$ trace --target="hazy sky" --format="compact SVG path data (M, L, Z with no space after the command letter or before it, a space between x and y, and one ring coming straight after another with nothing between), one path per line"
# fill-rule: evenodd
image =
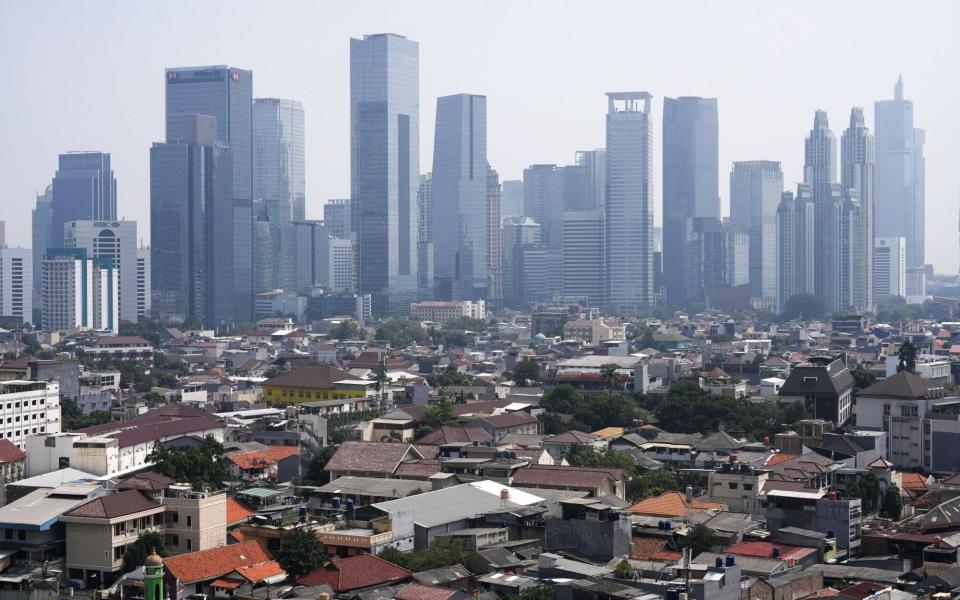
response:
M431 169L435 97L464 91L488 96L488 156L503 179L520 178L524 167L534 163L571 163L576 150L603 146L606 91L645 90L654 95L656 210L659 223L659 137L663 96L695 95L719 98L721 193L727 213L731 161L758 159L781 160L789 189L802 177L803 142L817 108L827 109L838 142L852 106L863 106L872 130L874 100L891 98L898 73L903 73L906 96L915 102L916 125L927 130L927 259L940 271L957 272L960 139L958 1L700 2L536 2L527 0L282 2L82 1L0 0L0 220L6 220L8 244L30 246L30 209L55 172L58 153L71 150L110 151L118 183L119 215L139 221L142 238L149 238L149 144L162 140L164 67L223 64L254 70L254 96L301 99L306 111L307 216L319 219L325 199L349 196L349 38L377 32L397 32L420 42L421 117L421 172Z

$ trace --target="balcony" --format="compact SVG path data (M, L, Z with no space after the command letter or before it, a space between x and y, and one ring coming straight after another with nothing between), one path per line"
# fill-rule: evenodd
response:
M370 529L343 529L321 533L319 536L320 540L327 546L335 546L368 549L371 549L390 541L392 538L392 531L378 533L374 530Z

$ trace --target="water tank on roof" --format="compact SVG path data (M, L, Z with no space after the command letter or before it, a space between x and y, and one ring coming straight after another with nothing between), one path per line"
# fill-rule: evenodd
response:
M341 505L341 499L338 497L333 497L331 501L331 504L334 509L339 509Z
M736 562L735 561L735 557L731 555L727 555L726 558L725 563L726 567L730 567L735 566Z
M718 556L715 560L715 567L718 568L722 568L723 566L723 560L722 558Z
M779 558L780 556L780 549L776 547L774 547L772 551L772 557L775 558Z

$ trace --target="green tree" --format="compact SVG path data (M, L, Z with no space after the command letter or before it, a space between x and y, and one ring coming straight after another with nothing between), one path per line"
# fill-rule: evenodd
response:
M73 431L101 424L113 421L111 411L103 410L94 411L89 414L83 414L76 402L68 398L61 399L61 414L64 431Z
M617 468L624 470L628 476L634 472L635 466L633 459L627 454L610 450L597 451L593 448L582 444L577 444L570 449L564 457L572 466L589 467Z
M872 372L871 372L862 365L858 365L851 373L854 379L856 389L861 390L865 389L874 383L876 379Z
M379 402L384 404L384 393L389 379L387 375L386 369L383 364L378 364L372 369L372 373L375 383Z
M541 380L541 372L539 364L536 361L526 358L516 363L512 373L512 379L515 386L522 387L539 384Z
M897 368L898 372L905 370L914 374L916 368L917 356L917 349L915 345L908 340L903 343L900 347L898 353L899 362Z
M800 318L819 319L826 317L827 313L826 309L822 301L817 297L811 294L798 294L789 298L784 305L781 315L782 320L791 320Z
M123 572L130 572L142 566L147 556L155 550L160 556L166 556L163 537L160 533L153 531L148 531L139 535L136 541L126 546L123 558Z
M879 507L882 498L880 483L876 474L872 470L866 473L846 485L845 495L850 498L859 498L861 501L862 510L864 514L874 514Z
M422 436L443 426L456 425L458 421L453 410L453 405L447 394L441 392L440 396L437 401L429 404L425 409L423 419L418 429L418 437Z
M584 401L582 394L574 388L568 384L559 384L541 398L539 405L548 411L566 414L572 414Z
M345 320L340 322L337 326L331 329L328 335L332 338L342 341L347 340L364 340L366 336L364 331L359 327L358 323L352 320Z
M720 544L721 540L713 531L703 524L696 524L691 528L683 539L679 541L679 545L684 548L689 548L692 556L696 556L701 553L711 551Z
M391 547L384 548L378 556L382 559L414 572L416 572L448 566L464 562L469 553L463 547L460 543L449 538L439 538L433 540L427 548L410 552L402 552Z
M602 381L609 391L613 391L613 390L617 383L617 373L618 365L611 363L600 365L600 376Z
M515 597L519 600L552 600L555 598L555 594L552 584L545 583L530 587L522 591L519 596Z
M428 338L428 334L419 321L412 320L405 318L393 318L383 323L376 331L375 336L377 340L382 340L388 342L393 348L404 348L416 344L418 345L426 342Z
M223 445L211 436L207 436L199 448L189 448L183 451L165 447L158 443L147 458L148 462L154 463L153 470L178 482L189 482L194 489L213 491L222 489L224 481L228 475Z
M630 563L626 559L622 559L615 565L615 574L617 578L624 579L630 579L633 573L633 569Z
M304 481L316 484L323 484L329 482L329 474L325 469L326 465L335 453L338 448L335 446L325 446L315 455L308 466Z
M660 495L667 492L676 491L680 490L681 484L675 475L667 469L657 469L647 471L632 478L628 484L628 499L635 500Z
M465 373L460 373L455 364L448 364L444 369L434 369L426 377L431 386L438 388L442 388L452 386L469 386L473 381L473 377Z
M894 520L899 520L901 516L901 512L903 507L903 501L900 488L896 484L892 484L884 491L881 507L882 515Z
M275 558L291 578L298 578L322 566L326 558L324 547L314 531L303 528L297 528L282 536L280 548L273 553Z

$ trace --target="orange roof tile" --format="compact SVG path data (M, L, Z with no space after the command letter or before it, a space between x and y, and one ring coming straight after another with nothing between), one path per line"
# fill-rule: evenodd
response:
M644 499L631 506L627 509L629 513L665 517L676 517L683 516L712 509L722 509L725 504L702 501L694 498L690 504L686 500L685 495L679 492L668 492L658 496Z
M348 558L333 558L330 563L303 576L296 581L301 584L309 586L323 584L328 584L337 592L349 591L387 583L391 583L405 580L410 576L411 572L389 562L368 554L364 554Z
M798 457L799 455L780 452L772 455L770 457L765 466L772 466Z
M682 559L682 554L676 551L666 550L669 540L662 538L644 538L638 537L631 540L630 558L637 560L665 560L670 561Z
M256 513L243 506L232 497L228 497L226 504L226 521L227 525L231 525L245 521ZM240 541L242 541L242 537L241 535Z
M252 583L255 584L265 579L279 575L285 574L284 570L278 562L272 560L254 565L239 567L235 571Z
M901 480L902 488L907 491L913 496L921 494L927 490L927 482L925 477L918 473L902 472L901 475Z
M249 541L243 543L169 557L163 559L165 568L175 577L179 579L184 583L192 583L217 578L236 570L241 567L249 566L271 561L273 557L256 541Z
M261 451L257 450L230 454L225 457L240 468L245 470L257 468L263 468L271 466L283 459L299 453L299 447L295 446L273 446Z
M242 585L242 581L224 579L217 579L211 583L211 587L233 590L239 587Z

